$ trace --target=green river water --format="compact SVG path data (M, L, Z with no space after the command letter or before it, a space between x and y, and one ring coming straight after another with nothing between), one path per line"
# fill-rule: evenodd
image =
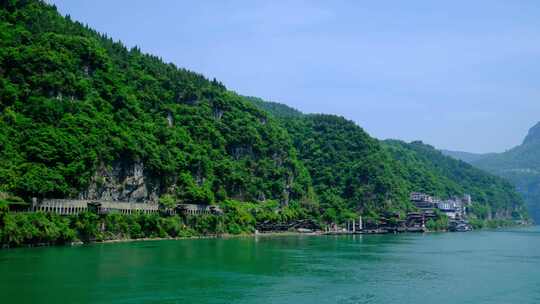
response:
M58 247L0 250L0 303L279 303L435 303L439 304L454 303L521 303L540 303L540 228L533 227L504 231L481 231L466 233L447 233L351 236L271 236L221 239L209 239L101 244L73 247Z

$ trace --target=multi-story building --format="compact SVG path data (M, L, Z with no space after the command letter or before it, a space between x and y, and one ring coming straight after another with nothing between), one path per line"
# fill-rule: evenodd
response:
M458 219L466 217L466 208L471 205L472 201L470 195L466 194L461 197L454 196L450 199L442 200L436 197L433 197L427 194L419 192L413 192L410 196L411 200L416 207L423 210L438 209L452 219Z
M414 205L418 208L424 210L428 210L433 209L437 206L434 202L434 198L427 194L418 192L415 192L411 193L410 198Z
M427 194L419 192L412 192L410 196L410 200L414 202L426 202L433 203L433 197Z

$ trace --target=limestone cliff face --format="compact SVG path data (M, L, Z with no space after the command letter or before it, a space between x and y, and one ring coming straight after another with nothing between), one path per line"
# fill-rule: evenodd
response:
M96 172L88 188L79 194L79 199L84 199L114 201L139 202L146 202L148 201L157 203L159 195L159 182L146 174L143 162L132 162L116 161L110 166L101 165Z
M540 142L540 122L538 123L530 129L527 135L524 140L523 144L528 144L538 142Z

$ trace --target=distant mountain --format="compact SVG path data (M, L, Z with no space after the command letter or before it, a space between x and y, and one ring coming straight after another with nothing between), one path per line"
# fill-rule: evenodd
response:
M485 157L486 155L487 154L474 153L458 151L446 150L441 150L441 152L445 155L452 157L456 159L464 161L469 163L477 161Z
M540 142L540 122L538 123L530 129L525 139L524 140L523 144L527 144L526 145L535 143L536 142Z
M505 178L514 184L519 192L523 195L525 199L531 214L536 221L540 223L540 123L538 123L530 129L522 144L502 153L476 154L462 152L442 151L448 155L466 161L477 167Z
M503 153L489 155L478 160L472 162L473 165L508 179L515 185L519 192L523 194L532 216L538 223L540 220L540 122L530 129L522 144Z

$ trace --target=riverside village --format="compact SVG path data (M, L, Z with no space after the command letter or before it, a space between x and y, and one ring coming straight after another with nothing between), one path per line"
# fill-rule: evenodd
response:
M429 231L428 222L437 220L442 216L447 216L448 224L446 230L456 232L463 232L473 230L467 219L467 208L471 206L471 196L466 194L461 197L455 196L445 200L419 192L411 192L410 200L417 210L408 213L404 216L398 213L388 212L378 219L364 219L360 216L356 219L351 219L340 225L334 222L324 226L312 220L297 220L285 223L264 222L256 224L256 233L285 232L289 231L305 233L334 234L375 234L413 232L424 232ZM13 204L9 206L11 212L45 212L68 216L85 212L93 212L99 215L105 215L110 213L131 214L139 213L150 214L193 216L214 215L219 216L223 215L223 211L219 206L199 204L178 204L173 208L166 208L155 202L112 201L71 199L40 199L34 198L31 204Z

